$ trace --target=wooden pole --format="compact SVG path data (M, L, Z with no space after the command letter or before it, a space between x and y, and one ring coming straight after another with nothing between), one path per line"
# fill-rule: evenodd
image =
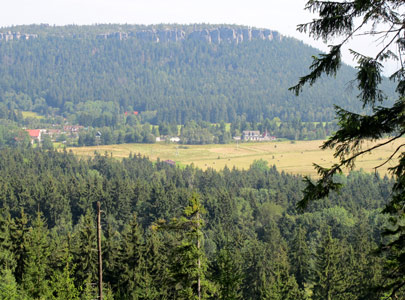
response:
M200 276L201 268L200 247L200 213L198 210L197 215L197 240L198 258L198 299L201 300L201 280Z
M97 232L98 252L98 257L99 281L98 285L99 289L99 299L102 300L103 300L103 296L102 279L102 261L101 242L101 216L100 203L98 200L97 205Z

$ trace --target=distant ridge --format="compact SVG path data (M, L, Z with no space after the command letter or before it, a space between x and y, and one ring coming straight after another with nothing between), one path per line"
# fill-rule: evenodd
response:
M238 44L243 42L255 40L270 40L277 39L281 41L282 37L278 32L267 29L261 29L248 27L244 28L236 28L228 26L219 26L207 29L180 29L172 27L161 28L136 29L132 29L124 31L120 31L100 33L95 36L99 39L110 39L125 40L133 38L144 41L159 42L179 42L187 39L205 41L209 43L218 44L222 42L229 42ZM6 32L0 32L0 41L22 40L26 40L34 38L38 38L39 34L22 33L19 31L13 31L9 30ZM81 37L77 34L73 34L72 37ZM64 37L64 35L60 35L59 37Z
M7 32L3 32L5 33L0 32L0 41L4 41L19 40L28 40L33 38L37 38L39 36L36 34L22 34L19 32L13 32L9 31Z
M319 51L294 38L285 37L273 30L222 24L195 24L189 25L165 24L151 25L103 24L88 26L52 26L41 24L0 28L0 105L26 111L48 112L66 116L83 116L77 123L84 124L89 117L111 119L127 111L137 111L150 123L184 124L191 120L215 123L243 121L260 122L266 119L278 118L284 121L324 122L333 120L335 115L334 104L350 110L359 111L361 107L356 99L357 90L348 88L348 83L355 78L355 70L345 65L336 80L325 78L296 98L288 88L296 84L299 77L307 74L312 55L317 55Z
M197 30L187 33L186 31L179 29L173 29L157 30L153 29L127 32L117 32L101 34L97 35L97 38L106 39L114 39L123 40L131 38L136 38L142 40L157 42L176 42L189 39L194 40L205 41L209 43L218 44L224 42L241 43L245 41L259 40L265 40L282 39L278 32L265 29L241 28L237 29L228 27L220 27L218 28Z

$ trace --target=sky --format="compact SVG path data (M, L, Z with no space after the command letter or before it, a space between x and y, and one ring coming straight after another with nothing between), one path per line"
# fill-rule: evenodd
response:
M0 27L15 25L46 23L52 25L64 25L68 24L85 25L105 23L152 24L170 23L185 24L198 23L243 25L269 29L277 31L286 36L295 37L325 52L329 48L321 41L315 41L306 35L296 31L297 24L310 22L315 16L304 10L307 0L162 0L6 0L1 4L0 17ZM371 40L363 39L348 46L364 52L372 52ZM349 64L354 64L346 48L344 55L344 61Z

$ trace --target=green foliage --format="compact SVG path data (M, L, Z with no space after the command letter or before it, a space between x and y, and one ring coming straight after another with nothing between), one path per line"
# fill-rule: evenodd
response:
M11 220L10 229L10 236L12 244L12 251L14 255L16 262L14 274L15 278L19 284L21 283L23 275L25 271L25 263L27 256L28 249L26 247L26 243L28 236L28 227L27 225L28 221L27 216L22 208L20 212L20 217L17 217Z
M44 148L42 149L49 150L53 150L53 144L50 137L48 135L44 135L42 142L42 145L40 145Z
M45 222L40 212L38 212L37 216L28 234L25 247L27 250L27 256L25 262L25 268L22 280L22 285L26 294L32 299L41 299L48 298L51 293L47 276L48 272L50 251L49 249L48 232Z
M72 238L72 243L73 263L76 267L74 271L74 277L76 280L76 284L85 284L84 289L85 293L91 287L87 286L97 278L97 263L96 230L95 223L93 219L93 214L87 209L86 215L82 215Z
M329 53L321 55L321 58L314 57L309 74L300 78L299 83L291 88L298 96L305 84L312 84L321 78L322 74L335 75L341 66L340 57L341 48L350 38L355 37L357 33L362 32L376 40L387 39L387 45L376 44L376 56L366 56L351 49L352 56L357 62L357 73L356 80L360 93L358 97L363 107L370 107L370 113L365 115L351 112L337 107L337 113L340 129L330 137L328 141L324 143L323 148L333 148L339 161L330 168L316 167L321 178L315 184L308 178L303 200L299 204L300 209L306 208L310 202L328 196L331 191L340 189L342 185L334 180L334 174L342 174L342 168L353 168L357 157L378 148L391 143L404 135L404 111L405 107L404 94L403 58L404 42L401 37L404 32L404 28L400 13L403 8L403 2L394 0L384 1L348 1L342 2L314 1L307 1L306 9L318 14L319 18L309 23L297 26L300 31L307 32L316 39L321 38L327 41L333 38L342 37L341 41L336 45L331 46ZM395 298L404 296L405 266L405 228L402 223L404 218L403 208L405 201L404 195L405 159L405 154L401 151L403 144L394 150L387 160L380 165L375 167L377 169L391 160L398 154L399 160L391 169L396 181L392 198L383 211L390 214L391 224L383 234L390 238L383 242L381 248L387 257L386 280L380 284L381 291L388 291L388 297ZM390 79L396 81L397 98L393 104L386 107L377 106L377 103L382 102L386 99L381 87L383 66L382 62L387 60L399 61L400 68L393 73ZM377 142L374 146L363 148L362 145L367 141ZM378 26L383 23L386 27L381 28ZM387 136L388 140L380 140ZM394 44L397 50L393 51Z
M10 234L10 226L11 224L10 215L5 213L0 213L0 270L14 270L16 266L16 262L14 257L13 246Z
M341 244L339 244L337 240L332 238L332 237L329 227L324 236L318 249L315 263L316 263L314 278L315 284L313 290L314 295L313 299L318 300L325 299L329 300L336 299L347 299L346 290L346 286L349 282L346 270L348 266L344 264L345 254Z
M56 299L60 300L64 299L71 300L76 300L80 299L79 296L79 292L74 283L73 270L71 263L71 256L67 256L64 261L65 265L62 271L58 270L55 270L50 282L50 286L52 290L52 295L51 299Z
M9 269L4 269L0 271L0 275L2 280L0 282L0 299L7 300L13 300L22 299L19 295L17 283L15 279L11 270Z
M102 204L102 240L105 293L117 299L195 299L198 294L198 279L201 284L201 299L307 299L314 293L317 280L312 276L317 265L315 253L325 252L326 248L319 243L326 226L332 226L331 235L335 244L341 246L345 259L339 263L336 272L345 274L342 284L350 290L345 294L352 299L368 298L374 291L373 286L382 280L381 260L369 254L380 239L380 232L385 220L379 212L390 195L393 180L358 172L337 179L345 184L340 193L319 201L306 213L298 215L294 209L302 195L300 191L303 187L300 176L277 172L275 167L258 161L248 170L226 169L218 172L211 169L204 171L192 167L176 168L160 161L153 163L138 154L119 160L100 155L84 160L67 153L35 149L0 149L0 206L5 207L0 219L0 271L11 272L10 291L14 290L12 278L16 279L17 296L29 299L42 297L49 299L93 299L97 297L97 260L96 227L94 219L94 204L99 200ZM38 216L38 206L42 211L44 217ZM41 277L41 284L32 284Z
M290 248L290 253L291 259L294 263L292 269L293 273L298 284L301 289L303 289L309 281L310 277L311 269L311 260L310 262L311 253L306 240L306 234L305 230L301 226L296 229L293 237L292 244Z
M118 287L119 293L123 299L143 299L143 293L146 289L147 276L146 271L145 261L143 257L144 249L144 245L142 233L135 216L134 215L129 224L124 229L122 236L122 244L120 248L119 255L120 264L118 267L119 280L118 281Z
M175 218L170 221L167 225L162 223L161 228L172 230L179 232L179 241L172 251L170 259L171 261L170 272L171 280L174 286L174 295L176 299L182 299L186 300L197 299L207 299L214 291L212 283L206 278L207 266L206 259L203 251L202 244L203 233L202 230L203 222L202 215L206 212L200 201L200 196L194 193L189 200L189 205L184 210L183 215L179 219Z
M317 51L296 40L285 36L281 39L244 41L238 44L229 43L211 44L201 40L186 39L180 42L156 42L140 40L135 37L121 40L117 38L99 39L95 33L102 34L114 32L131 33L142 31L143 27L126 25L122 27L110 25L47 27L46 32L40 27L33 25L10 28L11 31L30 32L40 35L36 39L11 41L0 44L0 99L6 106L13 105L14 109L31 110L47 114L58 113L85 126L102 127L115 127L123 122L123 113L137 111L142 121L157 124L186 124L193 120L215 123L234 122L236 117L245 115L248 122L258 122L276 117L286 122L299 118L306 122L333 121L333 102L343 94L339 105L358 109L353 97L344 87L353 70L343 65L346 74L338 78L339 84L325 79L322 87L314 86L311 92L304 92L298 102L286 89L293 84L297 73L302 75L310 64L310 58ZM165 29L191 31L197 27L202 30L213 26L193 24L188 26L164 25ZM204 130L198 133L190 132L189 137L203 141L208 139L208 133ZM229 137L226 133L219 135L221 142L226 142ZM126 120L130 126L134 126L136 122L129 115ZM171 131L176 136L178 131Z
M218 286L218 294L217 299L224 300L234 300L243 299L241 289L243 280L242 263L242 258L240 252L229 245L229 246L219 250L219 252L212 268L212 277L215 282Z

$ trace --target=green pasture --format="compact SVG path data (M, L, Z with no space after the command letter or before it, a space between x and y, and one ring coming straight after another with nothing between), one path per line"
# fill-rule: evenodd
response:
M29 111L23 111L21 112L24 119L25 118L29 118L42 119L45 117L40 115L35 112Z
M226 166L229 168L248 169L254 160L262 159L268 161L269 165L275 165L278 169L289 173L316 176L313 166L313 162L325 166L330 166L336 161L331 150L321 150L320 147L323 141L298 141L293 143L289 141L275 142L253 143L244 143L220 145L185 145L158 143L154 144L127 144L100 146L73 148L68 148L76 154L80 156L93 156L96 151L102 154L106 153L114 157L119 158L128 157L130 153L135 154L140 154L148 157L152 160L169 160L174 160L179 166L192 164L202 169L212 168L218 170L222 169ZM397 140L393 145L385 146L375 151L371 154L360 156L357 160L357 169L362 169L367 172L375 172L374 167L383 163L385 158L389 157L399 145L405 143L405 138ZM387 174L387 169L395 164L395 159L378 169L380 173ZM365 147L370 145L364 144Z

